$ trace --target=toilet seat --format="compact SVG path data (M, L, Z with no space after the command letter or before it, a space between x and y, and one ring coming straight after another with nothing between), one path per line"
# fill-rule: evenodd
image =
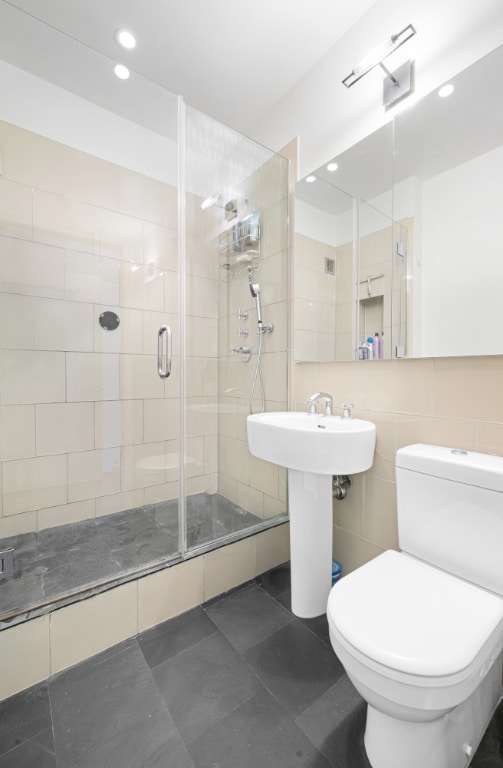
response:
M476 674L501 648L503 629L503 599L405 554L389 550L339 581L332 589L328 601L327 614L331 631L371 667L377 667L389 677L415 679L416 684L435 685L435 680L441 686L455 679L458 683Z

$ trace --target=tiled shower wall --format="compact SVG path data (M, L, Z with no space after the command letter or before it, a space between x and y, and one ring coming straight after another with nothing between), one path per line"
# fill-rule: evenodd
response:
M354 415L374 422L377 427L377 440L374 464L371 470L353 477L353 484L345 501L334 501L334 555L341 563L343 573L347 573L388 548L398 548L396 504L395 457L397 448L417 442L430 443L503 456L503 356L408 359L389 361L360 361L322 365L293 364L293 402L296 409L303 410L307 399L313 392L323 390L332 393L335 403L350 402L355 404Z
M267 411L285 410L287 406L288 341L288 287L289 283L287 230L288 210L288 167L284 158L276 155L271 157L244 182L242 188L246 205L242 214L260 213L261 231L259 254L243 265L239 260L230 270L220 270L219 376L220 396L219 429L219 491L227 498L264 519L285 513L287 508L286 473L284 469L252 457L247 449L246 418L250 411L250 395L256 370L258 345L256 305L249 288L248 263L253 267L252 280L260 286L263 322L274 325L273 331L262 334L261 364ZM242 360L240 354L231 354L231 348L249 344L253 354L248 361ZM262 410L258 377L253 392L253 412ZM248 318L239 318L239 310L248 312ZM249 332L247 336L239 336L239 329Z
M2 510L0 536L36 530L177 496L178 406L177 311L177 193L176 188L5 123L0 124L3 173L0 183L0 316L1 379L0 402L0 458L2 462ZM217 324L214 307L203 300L193 303L198 281L208 278L193 258L187 288L189 305L198 306L189 320L189 338L198 340L188 351L189 407L217 394L215 337ZM217 471L214 458L216 425L188 411L187 474L199 486ZM162 382L157 375L157 329L165 322L174 329L174 376ZM104 331L97 321L103 310L117 311L121 324L116 331Z

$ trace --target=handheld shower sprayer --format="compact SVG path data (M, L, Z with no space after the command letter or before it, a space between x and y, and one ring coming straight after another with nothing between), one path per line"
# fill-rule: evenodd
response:
M257 320L258 324L262 325L261 307L260 288L259 283L252 283L252 274L250 269L249 271L249 285L251 296L255 298L256 302Z
M258 343L256 367L251 387L249 403L250 414L254 414L253 405L253 399L255 387L258 379L260 387L261 412L265 412L265 394L261 363L262 347L263 337L264 333L273 331L275 326L271 323L263 323L261 309L261 294L260 285L252 281L253 268L248 267L248 272L249 288L251 295L256 300L257 326L257 335Z

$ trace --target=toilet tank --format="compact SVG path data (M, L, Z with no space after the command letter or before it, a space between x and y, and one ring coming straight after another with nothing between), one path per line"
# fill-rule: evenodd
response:
M397 504L399 545L403 551L468 581L503 596L503 458L479 453L423 444L415 444L398 450L396 460Z

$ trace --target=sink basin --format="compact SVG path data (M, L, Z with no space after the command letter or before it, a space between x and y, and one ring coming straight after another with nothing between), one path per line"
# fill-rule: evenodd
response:
M376 426L367 420L293 412L272 412L252 415L247 417L247 428L249 451L256 457L290 469L322 475L349 475L367 470L372 466L376 439Z

